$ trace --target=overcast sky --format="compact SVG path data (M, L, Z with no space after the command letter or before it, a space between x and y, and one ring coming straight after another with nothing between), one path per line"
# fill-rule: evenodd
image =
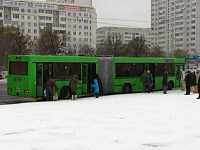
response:
M120 26L135 27L150 27L151 23L150 24L151 16L151 0L93 0L93 5L96 9L97 13L97 18L100 18L96 21L98 22L98 27L107 26L117 26L122 25ZM99 19L101 18L115 19L124 20L134 20L132 21L119 21L111 20ZM145 21L143 22L136 22L138 21Z

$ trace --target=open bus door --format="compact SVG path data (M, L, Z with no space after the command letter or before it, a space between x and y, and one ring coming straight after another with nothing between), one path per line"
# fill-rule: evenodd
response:
M181 86L181 73L180 68L181 68L180 64L176 64L175 67L175 87L177 87Z
M83 83L82 93L85 94L88 92L88 64L83 64L82 67L82 85Z
M91 83L92 83L94 79L94 75L96 74L96 64L94 63L89 63L87 64L82 64L82 82L83 86L82 91L83 94L87 94L92 92Z
M153 80L153 84L152 89L154 89L158 86L156 86L156 82L155 79L156 81L155 74L155 63L151 63L150 65L149 63L149 68L151 75L152 73Z
M43 88L44 90L43 85L43 64L41 63L37 63L36 66L36 90L37 94L36 92L36 97L43 97L44 93L43 95Z

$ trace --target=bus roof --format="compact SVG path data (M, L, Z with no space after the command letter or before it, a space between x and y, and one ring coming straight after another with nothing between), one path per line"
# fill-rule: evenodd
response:
M97 62L99 57L95 57L79 56L61 56L43 55L10 55L9 58L10 61L29 61L37 63L42 62L40 63L51 62ZM138 63L185 63L185 59L183 58L150 58L132 57L113 57L114 61L114 62L123 63L129 62Z

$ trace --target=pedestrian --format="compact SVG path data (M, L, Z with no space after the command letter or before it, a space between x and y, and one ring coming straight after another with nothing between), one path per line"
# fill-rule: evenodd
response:
M153 84L153 78L151 72L150 74L150 70L147 70L147 79L146 77L147 81L147 85L148 93L153 92L152 88Z
M104 95L104 92L102 83L100 78L98 74L95 74L94 77L94 79L97 79L99 87L99 95L102 96Z
M191 76L191 92L195 91L194 90L194 86L195 87L197 83L195 82L197 82L196 79L195 71L192 71Z
M195 99L200 99L200 75L198 78L198 85L197 83L198 87L198 91L199 95L198 98Z
M181 91L185 91L186 87L185 78L185 73L186 72L182 71L181 78L182 86Z
M190 91L191 81L191 76L190 71L187 71L186 74L185 78L186 86L186 94L184 95L190 95Z
M54 90L57 91L57 86L55 81L56 79L54 77L50 76L46 83L46 95L47 101L52 101L53 100Z
M167 90L168 80L168 71L165 71L164 75L163 76L163 83L162 81L163 89L163 94L167 94Z
M94 89L95 97L98 98L99 96L99 87L97 79L94 79L94 83L91 85Z
M78 84L78 75L74 74L73 73L72 78L69 84L71 88L72 96L72 100L77 100L77 96Z
M145 69L144 71L140 78L140 82L142 82L143 86L143 92L146 92L147 84L147 74Z

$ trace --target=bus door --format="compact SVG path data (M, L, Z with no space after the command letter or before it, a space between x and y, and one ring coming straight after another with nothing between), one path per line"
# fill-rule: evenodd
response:
M88 64L82 64L82 85L83 83L82 93L84 94L88 93Z
M91 63L87 64L83 64L82 67L82 80L83 88L82 90L83 94L91 93L92 92L92 88L91 85L94 79L94 75L96 74L96 64L94 63Z
M43 64L39 63L37 63L36 66L36 93L37 91L36 96L37 97L43 97Z
M156 85L155 79L156 81L155 74L155 65L156 64L152 63L150 65L149 63L149 68L151 75L152 73L153 80L153 84L152 89L155 89Z
M180 64L175 64L175 87L181 86L181 73L180 68L181 68Z

